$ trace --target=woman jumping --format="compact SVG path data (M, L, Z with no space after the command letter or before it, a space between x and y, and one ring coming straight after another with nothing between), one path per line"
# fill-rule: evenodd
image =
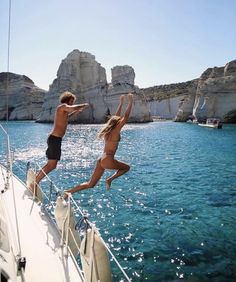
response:
M85 189L92 188L95 186L102 176L105 170L106 169L117 170L113 175L106 179L106 188L110 189L112 181L117 178L129 171L130 167L129 165L123 162L119 161L115 159L115 154L117 150L119 144L120 138L120 132L122 128L127 122L132 108L133 102L133 94L129 93L128 96L128 104L125 113L123 117L120 116L125 97L124 95L120 95L120 101L116 113L108 121L102 130L99 132L98 137L103 138L105 143L104 150L102 156L98 160L94 171L89 181L78 185L68 190L64 191L64 198L68 198L67 197L69 193L73 194L74 193Z

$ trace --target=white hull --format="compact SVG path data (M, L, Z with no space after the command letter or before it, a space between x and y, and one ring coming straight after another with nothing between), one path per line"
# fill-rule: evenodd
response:
M9 272L11 252L4 252L0 247L0 272L6 272L10 277L11 281L39 282L43 281L70 282L75 281L77 282L84 281L81 271L71 255L65 256L65 249L60 248L60 235L56 226L47 214L37 203L32 200L32 196L24 184L17 177L13 176L13 182L16 204L16 211L19 230L19 234L21 249L21 255L26 258L25 276L24 280L21 276L15 276L15 267ZM16 218L15 219L14 206L12 184L10 179L10 188L0 195L0 218L3 223L4 218L7 214L6 222L8 225L9 234L17 237ZM7 171L1 165L0 170L0 186L2 191L4 185L4 179ZM13 253L17 255L17 250L10 240L10 244L13 249ZM6 262L1 258L1 256L5 258ZM9 227L9 219L11 223Z

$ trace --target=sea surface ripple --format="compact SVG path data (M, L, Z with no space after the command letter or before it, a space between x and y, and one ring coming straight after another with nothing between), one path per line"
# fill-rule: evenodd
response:
M95 188L86 190L74 195L80 205L89 215L89 220L95 223L104 239L109 245L119 261L133 281L228 281L236 281L236 125L224 125L222 130L204 128L194 124L167 122L154 122L145 124L130 124L125 126L121 134L122 138L117 153L117 158L130 164L131 168L129 172L113 182L111 191L105 191L105 179L110 175L111 171L106 172ZM62 149L62 158L56 170L49 175L59 188L63 190L89 179L96 163L103 150L103 143L95 137L101 125L69 125L68 130L63 140ZM45 164L46 139L53 125L28 122L10 122L8 126L15 163L20 169L15 169L16 174L25 182L25 168L28 161ZM4 160L5 143L1 134L0 158ZM115 268L114 281L123 281L119 272ZM47 181L42 181L42 188L48 190Z

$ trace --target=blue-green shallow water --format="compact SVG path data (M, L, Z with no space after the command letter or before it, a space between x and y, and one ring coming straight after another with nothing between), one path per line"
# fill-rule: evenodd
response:
M168 122L157 122L139 125L126 125L122 133L122 138L116 157L131 164L131 170L125 175L114 181L110 192L106 192L104 180L112 172L106 172L96 187L77 194L80 204L90 215L90 220L95 222L106 242L108 242L119 261L133 281L236 281L236 125L224 125L223 130L215 130L201 127L195 124L188 124ZM90 125L70 125L63 141L62 159L56 171L49 175L59 188L65 189L88 179L94 167L96 160L102 153L103 143L95 138L100 126ZM51 124L40 124L29 122L10 122L8 126L12 145L15 150L14 156L16 164L24 169L27 161L35 160L42 165L45 161L46 138L52 126ZM25 180L25 174L17 168L16 173L21 179ZM5 144L1 135L1 159L3 159L2 152ZM117 275L113 281L120 281L121 276ZM47 189L47 184L44 180L42 186Z

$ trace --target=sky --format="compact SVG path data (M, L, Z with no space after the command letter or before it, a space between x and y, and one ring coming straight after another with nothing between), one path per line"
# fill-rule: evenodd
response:
M222 66L231 61L236 59L236 0L87 0L34 0L11 0L10 46L8 45L9 14L9 0L0 0L0 72L8 71L28 76L39 87L46 90L56 77L57 71L61 62L74 49L94 54L98 63L105 68L108 82L111 80L111 68L118 65L129 65L133 67L135 72L135 84L141 88L164 84L183 82L197 78L209 67ZM8 66L8 46L9 46L9 69Z

